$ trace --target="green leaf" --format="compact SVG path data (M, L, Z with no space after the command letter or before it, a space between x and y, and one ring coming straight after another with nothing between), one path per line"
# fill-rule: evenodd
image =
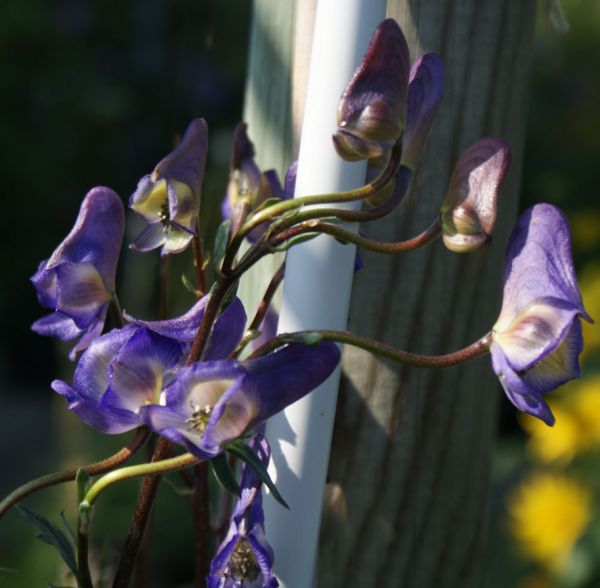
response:
M286 251L292 247L301 243L307 241L311 240L319 235L319 233L309 233L307 234L303 234L292 238L285 242L281 245L277 247L274 247L270 250L278 252L282 252Z
M64 527L67 535L71 541L71 542L74 546L76 543L76 538L75 533L74 533L64 515L64 511L61 511L60 517Z
M231 225L231 221L228 219L221 223L217 231L215 238L212 254L213 261L215 269L218 272L228 244Z
M239 280L236 280L232 286L228 290L224 298L220 308L220 314L222 314L230 305L235 299L237 295L239 284Z
M85 470L80 468L77 472L75 480L77 487L77 502L79 503L83 501L91 485L91 480L89 475L85 471Z
M237 457L253 468L261 480L269 489L274 498L283 506L289 510L289 506L279 492L262 462L250 447L240 441L236 441L226 447L226 451Z
M78 575L77 565L73 547L66 535L57 525L50 521L42 515L22 505L17 504L17 509L23 518L40 532L35 536L40 540L54 547L74 575Z
M216 457L209 460L209 466L217 481L224 489L236 497L241 498L241 489L228 463L225 455L221 454Z
M10 568L0 567L0 574L14 574L18 573L18 570Z

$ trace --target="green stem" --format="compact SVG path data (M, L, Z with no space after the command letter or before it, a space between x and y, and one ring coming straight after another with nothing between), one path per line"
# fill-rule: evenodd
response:
M112 485L121 481L142 477L151 476L156 476L175 471L187 468L200 462L201 459L189 453L186 453L175 457L163 460L129 466L115 470L106 474L94 482L87 492L81 504L81 508L88 508L93 505L100 495Z
M66 482L75 480L78 471L82 469L90 476L102 474L114 469L123 464L134 456L150 437L151 432L144 428L140 428L127 446L122 449L113 455L99 462L85 466L45 475L28 482L15 490L0 502L0 518L15 504L37 491L49 487Z
M368 337L343 331L323 330L311 330L280 334L250 355L248 359L253 359L267 354L281 346L288 343L299 343L312 344L321 340L328 340L347 344L364 349L376 355L390 359L397 362L421 368L444 368L460 364L488 353L491 342L491 333L487 334L476 342L458 351L441 355L429 355L417 354L401 350Z
M87 521L84 520L87 514L82 515L80 512L77 524L77 544L78 584L79 588L93 588L93 584L89 567L88 552L89 540L88 525Z
M234 259L245 236L259 225L285 213L306 206L313 205L343 203L362 200L375 195L388 184L398 171L401 155L401 144L396 144L392 150L387 164L381 175L371 183L353 190L338 193L298 197L275 204L253 214L241 227L232 240L223 262L223 271L227 273L233 265ZM340 209L324 209L338 211Z
M196 287L199 297L203 296L206 291L206 284L204 262L202 250L202 244L200 239L197 235L193 237L194 264L196 273Z
M409 251L422 247L434 240L441 235L441 227L438 219L432 225L418 235L408 240L397 242L381 242L367 238L336 225L326 223L311 221L304 222L278 234L272 245L275 247L279 246L285 241L301 234L310 233L323 233L331 235L339 239L355 244L364 249L381 253L391 254Z

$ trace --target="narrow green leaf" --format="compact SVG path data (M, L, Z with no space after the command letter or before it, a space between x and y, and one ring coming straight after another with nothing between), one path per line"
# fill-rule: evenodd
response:
M237 457L253 468L261 480L269 489L274 498L283 506L289 510L289 506L279 492L264 466L252 449L239 440L226 447L226 451Z
M215 238L212 254L213 261L215 269L218 273L220 269L221 262L224 256L229 240L229 236L231 224L231 220L227 219L221 223L217 231Z
M60 516L67 535L71 541L71 542L74 546L76 544L76 540L75 533L74 533L65 517L64 512L65 511L61 511Z
M39 531L36 537L56 549L63 560L75 576L78 574L77 565L73 547L64 532L55 524L42 515L22 505L18 504L17 509L23 518Z
M18 573L18 570L10 568L0 567L0 574L14 574Z
M89 475L83 469L79 469L76 474L77 495L78 499L77 501L78 503L82 502L89 489L91 485L91 480Z
M225 455L221 454L216 457L209 460L209 466L217 481L224 489L236 497L241 498L241 489L228 463Z

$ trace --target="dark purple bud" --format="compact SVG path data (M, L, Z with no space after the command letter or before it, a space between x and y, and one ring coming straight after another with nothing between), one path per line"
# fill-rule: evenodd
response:
M471 145L461 156L454 169L446 196L441 208L441 220L444 244L451 250L457 252L469 252L479 249L489 241L495 224L497 211L497 202L500 186L506 174L510 161L510 148L502 138L484 138Z
M394 20L386 19L376 29L362 62L342 95L337 116L338 130L333 138L337 152L343 158L350 161L378 157L390 149L400 137L405 126L406 116L409 70L410 66L408 46L400 28Z
M430 130L441 103L444 86L444 66L440 58L434 53L429 53L421 56L413 65L410 74L408 93L407 120L402 142L402 163L415 170L423 154L424 146Z

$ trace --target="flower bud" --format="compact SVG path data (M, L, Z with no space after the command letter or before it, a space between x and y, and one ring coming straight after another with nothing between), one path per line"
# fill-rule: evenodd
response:
M454 169L447 194L441 208L441 220L444 244L451 250L459 253L477 250L486 244L489 240L495 224L499 189L510 163L510 150L507 143L502 139L494 138L484 138L471 145L461 156Z
M350 161L379 157L389 150L400 137L405 125L409 67L409 53L407 44L399 25L393 19L386 19L376 29L362 62L342 95L337 114L338 129L333 138L337 152L343 158Z
M402 142L402 163L414 170L423 154L425 143L432 125L441 103L444 85L444 65L438 56L434 53L428 53L420 57L412 66L409 80L407 110L407 121Z

